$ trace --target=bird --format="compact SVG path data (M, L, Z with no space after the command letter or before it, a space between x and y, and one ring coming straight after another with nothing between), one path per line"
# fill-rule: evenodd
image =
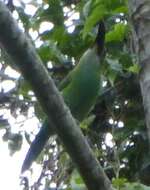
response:
M80 122L84 120L95 104L99 93L100 83L100 74L101 64L103 60L104 56L105 32L105 25L103 20L100 20L98 26L98 30L95 41L91 47L87 49L80 59L76 67L63 79L58 88L61 92L63 97L66 104L69 108L73 116L76 120ZM40 154L49 138L55 133L55 126L46 118L42 125L40 130L31 144L24 161L22 166L21 173L29 169L32 164Z

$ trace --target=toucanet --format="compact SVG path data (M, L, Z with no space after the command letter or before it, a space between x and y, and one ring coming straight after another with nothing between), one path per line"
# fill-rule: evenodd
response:
M100 21L99 23L97 36L94 43L92 47L87 50L80 59L77 65L67 76L60 84L59 89L62 93L65 102L70 109L72 114L79 122L83 121L92 108L95 104L99 93L100 81L100 66L103 58L104 52L105 30L104 22ZM36 136L30 147L22 166L22 173L29 168L34 160L36 159L43 149L50 136L54 133L55 126L51 126L50 122L46 118L39 132Z

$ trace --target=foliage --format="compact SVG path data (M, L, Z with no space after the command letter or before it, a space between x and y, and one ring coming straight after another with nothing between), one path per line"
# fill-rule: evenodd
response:
M126 0L89 0L87 1L83 0L79 1L75 0L70 1L66 0L49 0L37 1L31 0L26 3L22 2L17 5L11 5L12 14L17 16L18 23L20 23L27 35L31 38L33 43L44 64L53 78L57 85L68 73L76 64L83 52L92 45L96 34L96 25L100 19L104 20L107 29L106 40L106 55L101 70L100 77L101 81L99 97L95 106L86 120L81 125L84 134L88 140L94 152L109 178L113 180L114 187L118 189L135 189L144 190L149 188L141 184L133 183L139 180L149 186L140 176L142 171L149 166L147 151L148 151L146 130L144 120L144 114L137 75L140 69L137 63L136 57L132 52L131 30L128 21L128 10ZM44 115L30 87L20 74L14 75L6 74L9 69L8 62L15 71L17 69L2 48L0 56L1 61L0 68L1 85L0 98L0 109L8 113L10 118L15 118L15 126L6 119L6 114L1 114L0 119L0 129L5 131L3 139L8 142L9 148L12 154L21 149L23 137L30 143L35 129L30 125L31 129L23 127L24 122L32 117L38 117L40 123L44 117ZM72 162L71 162L58 139L54 137L49 142L37 162L41 165L42 169L39 179L32 184L33 190L42 183L45 187L50 187L52 182L56 183L59 190L64 184L67 190L85 189L81 179ZM33 13L26 11L29 5L37 10ZM5 90L6 82L11 82L12 89ZM17 132L13 132L14 127L17 127ZM30 179L24 178L23 181L30 181ZM34 110L34 114L30 114L31 110ZM20 116L25 119L19 120ZM31 190L31 187L25 187Z

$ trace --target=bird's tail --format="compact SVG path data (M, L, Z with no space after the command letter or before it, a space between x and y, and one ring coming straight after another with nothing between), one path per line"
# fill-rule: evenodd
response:
M36 160L36 159L39 155L43 149L49 138L51 133L50 129L48 125L48 123L49 122L45 121L39 132L36 136L33 142L32 142L30 147L28 151L22 166L21 173L22 173L28 169L29 169L33 161Z

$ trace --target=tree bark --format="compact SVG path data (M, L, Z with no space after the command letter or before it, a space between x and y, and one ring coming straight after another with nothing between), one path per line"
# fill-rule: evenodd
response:
M79 127L78 127L69 110L65 104L60 94L54 84L52 80L49 76L47 71L41 61L34 48L23 32L18 28L17 24L12 17L10 12L2 2L0 2L0 42L12 59L16 64L22 73L25 79L29 81L36 95L49 119L56 127L56 131L63 143L67 151L76 165L86 185L88 190L112 190L111 184L89 146L82 133Z
M133 28L133 35L134 47L135 51L138 56L138 59L141 69L139 74L139 78L142 96L143 100L143 104L145 112L145 118L146 122L149 144L150 146L150 1L148 0L129 0L129 4L130 16Z

